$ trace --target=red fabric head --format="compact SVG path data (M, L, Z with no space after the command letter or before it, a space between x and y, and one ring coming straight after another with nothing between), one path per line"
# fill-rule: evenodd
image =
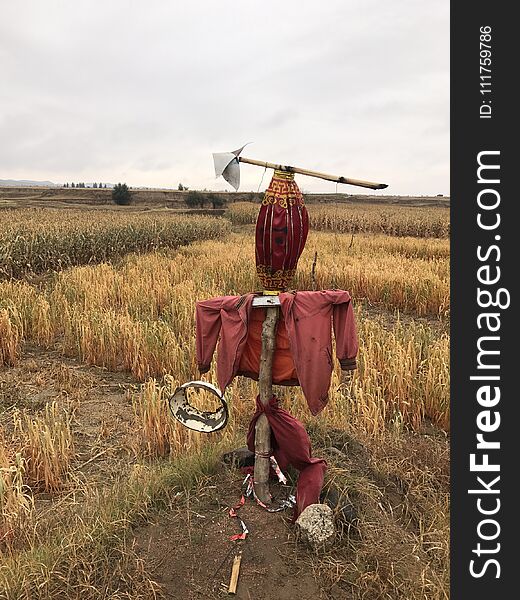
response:
M257 273L265 290L285 290L294 276L298 260L304 248L309 228L309 221L302 194L294 180L294 174L280 171L275 171L272 179L263 199L256 225L256 265Z

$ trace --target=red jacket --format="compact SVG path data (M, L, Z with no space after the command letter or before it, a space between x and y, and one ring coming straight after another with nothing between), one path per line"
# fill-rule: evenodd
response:
M348 292L339 290L287 292L280 294L281 312L277 330L276 347L273 363L273 383L281 385L300 385L312 414L316 415L324 408L328 400L328 393L333 365L332 354L332 327L336 338L336 355L343 370L355 369L358 342L351 298ZM196 346L198 367L201 373L208 372L220 333L218 349L217 374L219 386L223 391L234 377L241 374L257 379L260 353L259 328L254 324L259 320L253 317L252 311L265 311L260 308L253 309L252 302L255 294L251 293L242 296L223 296L196 303Z

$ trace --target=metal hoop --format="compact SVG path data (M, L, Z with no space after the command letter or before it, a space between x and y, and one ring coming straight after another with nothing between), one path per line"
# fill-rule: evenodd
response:
M213 385L204 381L190 381L178 387L169 399L168 402L170 410L174 418L189 429L203 433L212 433L224 428L228 420L228 408L224 397L221 391ZM189 404L187 397L186 391L189 387L199 389L204 389L217 396L220 401L222 406L214 412L202 411Z

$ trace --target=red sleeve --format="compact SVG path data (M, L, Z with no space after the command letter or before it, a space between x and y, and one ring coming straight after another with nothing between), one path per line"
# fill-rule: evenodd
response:
M213 355L215 350L221 327L221 316L220 311L222 303L222 298L218 297L196 303L196 357L199 370L201 374L209 371Z
M336 354L341 366L341 370L352 370L357 368L356 359L358 348L358 340L353 308L351 299L346 302L342 302L333 306L333 323L334 333L336 340Z

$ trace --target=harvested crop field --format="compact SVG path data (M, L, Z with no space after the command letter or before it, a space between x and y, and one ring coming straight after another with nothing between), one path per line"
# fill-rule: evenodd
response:
M244 444L258 384L238 377L227 390L231 418L224 431L204 436L186 429L169 417L165 400L177 384L196 378L194 309L196 300L259 289L254 268L254 216L259 208L252 203L232 204L223 217L80 209L17 209L0 211L0 599L56 599L218 598L227 595L236 520L228 518L228 508L239 500L243 474L222 462L222 454ZM347 289L354 299L360 345L358 370L346 381L336 363L327 409L313 418L298 387L276 388L283 407L304 422L313 442L313 453L328 460L327 486L334 486L356 515L343 529L332 549L316 555L296 540L289 513L270 514L248 501L242 510L251 532L244 548L238 598L262 600L293 598L438 600L449 598L449 220L445 207L310 205L311 231L293 286L297 289ZM205 379L217 383L214 364Z

